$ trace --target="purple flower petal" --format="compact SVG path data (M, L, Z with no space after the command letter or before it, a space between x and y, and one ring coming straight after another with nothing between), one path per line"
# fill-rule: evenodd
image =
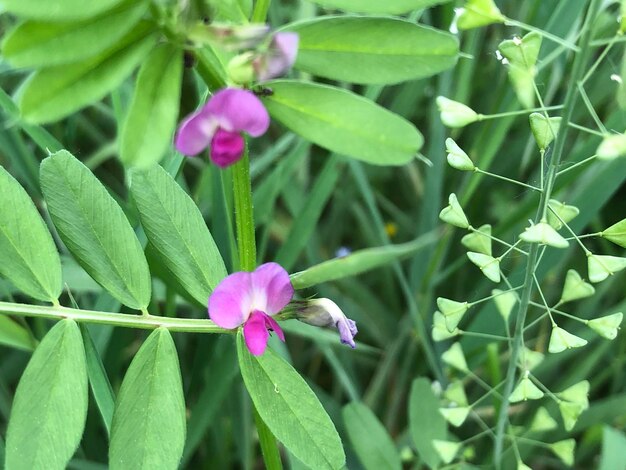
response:
M252 283L254 308L265 312L270 316L276 314L286 306L292 299L294 292L289 276L286 270L276 263L265 263L257 268L251 275L252 279Z
M355 322L351 320L344 317L338 321L336 325L340 335L340 341L344 344L348 344L353 350L356 346L353 337L356 335L357 331Z
M257 62L257 78L262 81L281 76L285 74L294 64L297 56L299 40L298 34L293 32L281 32L275 34L272 39L267 54Z
M175 139L175 147L182 154L190 156L196 155L208 147L212 139L217 126L217 121L211 117L210 113L207 112L207 106L204 106L201 110L186 117L179 127Z
M239 132L244 131L254 137L258 137L266 132L269 126L270 120L268 113L261 101L252 92L245 90L233 88L226 88L215 93L206 105L207 112L217 119L220 127L229 132Z
M226 329L232 329L239 326L248 320L251 311L252 297L251 273L245 272L238 272L228 276L220 282L214 290L209 298L208 309L210 319L219 326Z
M269 337L269 333L266 326L266 315L258 311L254 311L244 325L243 330L244 339L249 350L253 355L257 356L262 355L266 348Z
M214 135L210 145L210 158L215 164L222 168L229 166L237 162L242 157L245 147L245 142L243 137L237 132L231 132L218 128Z
M284 332L277 322L270 316L266 315L264 316L265 320L265 325L267 329L272 331L276 333L277 337L282 341L284 342L285 340Z

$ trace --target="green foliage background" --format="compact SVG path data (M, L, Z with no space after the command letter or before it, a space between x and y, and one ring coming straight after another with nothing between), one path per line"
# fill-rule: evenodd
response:
M265 98L269 111L279 113L267 135L249 142L259 262L276 260L290 272L302 296L331 297L359 327L356 351L339 345L335 334L290 320L284 323L288 343L270 342L275 352L259 362L241 363L244 378L238 373L236 343L230 335L171 333L158 328L149 339L143 330L91 324L79 327L67 320L46 336L54 322L42 318L22 319L0 315L0 462L11 437L9 414L31 412L13 397L37 342L42 350L61 334L72 338L65 348L84 346L91 386L85 431L69 469L107 468L109 434L118 427L111 397L133 396L131 379L151 381L147 369L163 371L170 392L143 398L172 412L160 427L172 435L163 453L183 451L181 468L255 468L261 462L253 427L252 403L243 384L266 395L269 382L255 382L266 366L275 371L293 366L307 383L286 378L287 387L311 386L342 438L348 468L418 468L443 465L432 440L469 441L457 458L459 468L491 467L493 441L479 420L493 426L501 402L494 393L473 409L478 417L453 430L436 409L446 401L439 393L461 379L470 404L505 378L508 348L488 337L462 336L460 341L470 368L479 380L454 370L441 360L449 344L431 341L432 318L438 296L469 302L490 295L493 285L466 259L461 230L442 226L438 216L453 191L473 224L493 223L496 237L514 241L535 214L538 197L532 191L481 175L456 172L446 164L444 139L451 135L481 169L537 185L541 167L526 115L498 118L451 131L442 125L434 99L439 94L466 104L484 115L521 110L506 70L494 55L499 43L523 31L498 24L461 33L461 59L432 63L434 77L392 71L406 69L402 57L388 69L374 70L356 56L353 76L343 75L315 54L299 59L302 71L291 76L318 76L316 85L283 80L267 84L281 94ZM239 265L234 233L231 170L222 171L203 158L186 159L182 172L175 171L182 159L170 146L174 120L160 119L159 107L137 96L135 83L161 94L183 116L195 109L205 90L196 73L182 63L166 46L155 49L157 26L146 22L135 28L111 21L116 33L96 51L89 27L79 41L89 65L67 65L63 54L20 60L19 49L10 50L19 29L5 37L0 80L0 163L26 191L52 231L61 255L64 306L107 312L134 313L135 307L168 317L206 318L203 300L218 280ZM590 381L590 404L570 434L563 429L556 405L548 402L547 411L559 422L556 429L536 431L536 402L514 405L511 419L523 437L549 443L576 438L576 465L581 468L624 469L626 410L626 340L622 332L612 342L583 331L574 320L558 324L590 341L585 348L548 356L534 373L554 393L585 379ZM558 180L557 197L581 210L570 226L579 233L600 231L625 217L626 159L575 168ZM571 40L577 36L588 2L583 0L525 1L496 1L503 14ZM621 74L624 50L621 43L612 48L585 86L591 104L610 131L625 131L624 87L609 77ZM311 30L311 42L320 41L326 26L316 16L363 2L344 0L315 2L274 0L267 19L275 28L294 21L293 30ZM546 102L560 104L566 95L573 54L557 53L557 44L543 39L536 82ZM537 272L546 296L558 300L568 268L586 272L585 261L572 244L567 251L547 251ZM623 271L597 286L597 294L567 310L583 319L625 309ZM23 286L0 278L0 301L27 303L57 300L60 281L56 272L39 285ZM457 2L422 1L422 8L405 14L405 19L447 31ZM504 327L492 301L473 308L461 329L502 336ZM80 230L76 247L66 241L76 222L69 216L115 227L103 260L89 244L103 240ZM589 133L572 134L566 145L566 163L579 162L593 154L602 137ZM520 443L519 450L526 465L561 469L565 463L545 446ZM252 2L196 2L223 20L239 21L250 14ZM620 4L608 2L593 27L595 41L614 36ZM73 178L59 185L64 175L50 159L38 170L42 159L66 147L85 165L67 159ZM164 225L182 211L190 214L174 245L157 239ZM551 333L547 320L529 333L527 346L544 353ZM173 73L161 83L127 76L141 64ZM301 121L301 96L314 96L310 112L334 116L330 123ZM286 466L300 469L299 457L314 463L319 455L312 449L284 450ZM356 111L351 93L365 97L416 125L420 132L407 131L408 123L378 108L368 115L369 101ZM329 468L342 460L322 417L326 436L310 436L315 445L330 448ZM585 241L591 251L622 257L625 249L596 238ZM181 268L166 261L195 242L203 250ZM147 12L148 2L121 2L120 18L138 18ZM157 361L145 351L162 347L172 351L175 343L183 382L177 384L173 352ZM107 213L106 221L80 210L81 198L98 201ZM501 268L514 282L522 280L522 259L512 258ZM571 121L582 126L594 126L588 110L579 103ZM385 19L380 38L398 33L405 21ZM164 153L163 170L141 168L152 153ZM125 442L111 441L113 454L140 463L145 455L123 455ZM360 254L335 265L332 260L343 246ZM35 229L27 234L41 250L52 241ZM79 84L70 98L57 90L68 77ZM47 66L20 88L25 67ZM27 205L19 213L33 225L42 223ZM169 435L151 435L149 428L142 436L155 447ZM3 33L16 25L13 16L0 16ZM91 193L67 192L93 178ZM0 214L16 205L2 192ZM51 249L44 261L51 272L58 263ZM81 422L82 405L76 402L70 421ZM355 26L348 38L367 33L368 24ZM93 272L112 271L113 286ZM391 141L380 140L378 114ZM118 436L134 439L126 421ZM514 454L507 452L504 468L514 468ZM411 157L419 148L431 165ZM26 253L25 259L35 267L43 260ZM76 105L57 118L68 99ZM60 368L79 367L56 358ZM260 414L274 412L255 401ZM71 444L78 438L69 430L65 440ZM128 112L134 102L146 112ZM299 402L286 400L281 406L293 408ZM140 166L128 173L123 164ZM290 436L276 436L288 446ZM19 98L21 114L11 96ZM187 417L186 435L180 420Z

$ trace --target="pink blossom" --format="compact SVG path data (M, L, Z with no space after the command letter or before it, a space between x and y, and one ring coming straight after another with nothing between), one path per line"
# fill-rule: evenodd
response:
M261 355L265 351L271 330L284 342L284 333L278 324L272 317L283 309L292 299L294 292L289 276L286 270L276 263L267 263L260 266L253 272L238 272L230 275L220 282L209 298L208 309L210 319L219 326L226 329L233 329L243 325L243 334L247 347L253 355Z
M266 52L260 55L254 60L253 65L257 79L261 81L267 80L284 75L294 64L297 56L299 40L298 34L293 32L279 32L274 35Z
M270 120L267 111L259 99L251 92L246 90L233 88L226 88L215 93L203 107L198 111L185 118L179 127L175 140L175 146L178 151L188 156L197 155L206 148L210 146L210 158L217 165L223 168L237 162L243 154L245 142L241 132L245 132L254 137L258 137L267 131Z

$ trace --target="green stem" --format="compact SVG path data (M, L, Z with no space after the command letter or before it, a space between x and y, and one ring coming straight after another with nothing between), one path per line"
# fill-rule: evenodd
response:
M506 117L512 117L522 115L530 114L536 112L545 112L553 110L557 110L562 109L563 105L552 105L554 106L532 108L491 114L478 114L479 118L478 121L482 121Z
M43 306L4 302L0 302L0 314L24 317L47 318L58 320L65 319L71 319L79 323L83 322L109 325L122 327L144 329L155 329L162 326L170 331L180 332L211 333L232 333L232 331L222 329L209 320L162 317L150 315L137 315L85 310L55 306Z
M537 223L545 217L549 200L557 175L557 171L561 160L576 99L577 86L584 73L584 66L587 60L592 30L592 25L600 6L600 0L591 0L582 30L580 52L576 57L573 66L571 82L566 94L562 118L555 142L553 156L545 180L545 189L541 194L540 204L535 219ZM539 248L538 244L532 244L527 261L524 283L525 288L522 293L518 309L512 347L507 372L502 404L496 426L496 434L494 456L494 462L497 469L502 467L502 457L510 404L509 399L515 384L518 357L523 347L524 326L533 287L533 279Z
M266 470L282 470L282 465L280 455L275 438L259 414L253 404L255 424L257 429L261 449Z
M233 188L235 208L235 217L240 269L244 271L253 271L256 267L256 247L251 186L248 151L247 146L243 156L239 162L232 167Z
M564 39L554 35L546 31L524 23L519 21L507 18L504 22L505 25L510 26L515 26L527 31L536 32L548 39L549 39L558 44L573 51L578 52L580 51L579 47L571 43Z
M267 15L271 1L272 0L257 0L255 4L253 12L251 18L251 23L265 23Z
M255 232L248 150L247 145L243 157L232 168L236 228L240 270L253 271L256 267L256 247ZM282 465L276 439L255 408L254 415L258 435L266 470L282 470Z

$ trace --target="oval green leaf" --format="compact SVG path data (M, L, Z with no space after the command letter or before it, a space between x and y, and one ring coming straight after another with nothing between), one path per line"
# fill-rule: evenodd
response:
M237 346L240 369L246 387L260 416L277 439L304 464L313 469L338 469L344 466L345 456L340 438L331 420L313 392L293 367L268 348L262 356L255 357L246 348L243 336L240 332L237 339Z
M50 233L32 201L24 189L4 168L0 167L0 237L0 275L10 280L19 290L36 299L44 301L56 302L62 290L62 275L60 258Z
M112 8L122 0L101 0L95 1L73 0L53 0L49 1L33 0L3 0L2 5L4 10L21 17L31 18L50 21L68 21L88 18Z
M351 92L330 86L287 80L270 81L265 85L273 90L273 94L265 98L264 102L272 117L279 121L289 129L316 144L335 152L378 165L404 165L415 157L423 142L422 135L410 122L367 99Z
M151 33L155 27L147 23L141 23L119 42L107 50L82 62L45 68L31 75L20 90L19 104L23 119L33 123L46 123L60 119L102 98L109 92L119 86L146 56L155 43L157 36Z
M363 84L391 84L403 81L428 77L454 66L457 60L459 47L457 38L452 34L400 19L384 18L340 16L342 17L322 17L287 26L286 30L298 32L300 40L295 67L312 74L331 79Z
M413 10L431 7L432 6L449 2L450 0L393 0L389 1L373 0L310 0L327 8L335 8L351 12L381 14L402 14Z
M373 412L365 404L358 402L354 402L345 406L342 411L343 418L349 438L358 457L366 470L373 470L386 469L393 470L402 468L400 457L394 443L389 434Z
M434 440L445 440L447 437L447 425L444 417L439 411L440 404L439 400L434 394L429 380L425 378L419 378L414 380L411 389L409 401L409 419L411 436L421 459L431 468L438 468L441 458L433 444Z
M332 259L313 266L303 271L291 275L291 280L295 289L302 289L325 282L352 276L387 264L410 255L436 242L438 238L433 233L418 238L413 241L402 244L385 246L356 251L346 256Z
M25 327L19 324L11 318L5 315L0 315L0 344L27 351L32 351L35 347L36 341Z
M162 167L156 165L146 171L134 170L131 174L131 193L138 209L142 225L150 242L165 265L182 287L201 304L206 306L208 298L214 288L227 274L223 260L197 206L189 196Z
M131 1L124 4L114 10L93 18L78 22L72 22L52 23L43 21L27 21L18 25L8 33L2 45L2 54L11 64L17 67L31 67L36 68L80 61L104 51L113 45L125 35L140 19L146 10L148 5L145 1Z
M142 469L178 469L185 442L186 424L185 405L178 358L174 343L169 332L163 328L157 328L147 339L134 358L125 376L117 399L113 418L109 456L109 463L111 470Z
M84 429L88 405L87 374L82 339L77 324L72 320L61 320L49 331L35 351L17 387L7 431L6 452L6 467L14 470L49 469L64 469L78 446Z
M127 166L144 167L157 163L171 144L173 134L176 127L181 89L183 66L183 60L182 51L176 47L168 44L163 44L152 51L140 69L137 80L128 116L122 129L121 137L120 158Z
M79 161L63 149L42 161L40 173L42 190L48 205L49 212L62 240L86 272L123 304L136 309L145 309L151 298L151 281L149 269L141 246L122 209L95 176Z

